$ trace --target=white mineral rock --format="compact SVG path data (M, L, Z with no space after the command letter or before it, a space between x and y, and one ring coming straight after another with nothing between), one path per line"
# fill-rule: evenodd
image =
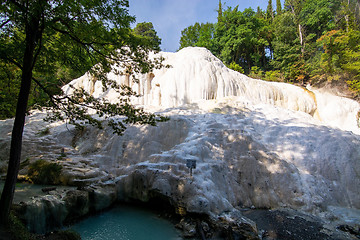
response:
M88 182L113 183L116 187L117 198L123 200L135 198L146 201L157 193L166 196L174 203L188 211L199 212L217 216L236 207L289 207L329 217L345 218L351 211L351 221L360 222L359 210L360 206L360 140L357 116L360 104L352 100L338 97L311 89L307 90L289 84L268 82L252 79L227 68L207 50L202 48L187 48L175 53L159 53L171 67L158 70L146 75L139 75L140 83L130 83L127 77L111 75L121 83L128 84L144 96L132 101L171 117L170 121L153 126L130 126L123 136L113 135L111 129L100 130L90 127L80 134L64 123L44 124L41 120L45 114L37 113L29 116L25 127L24 158L40 156L57 161L66 166L67 176L75 176L82 174L82 178L90 177ZM112 91L102 92L102 87L87 74L69 83L75 87L80 87L97 97L106 97L113 101L117 101ZM0 121L1 144L9 141L8 121ZM188 159L196 160L197 164L190 177L186 163ZM46 126L50 128L51 135L41 137L36 134ZM62 148L66 149L66 159L56 160ZM63 90L69 94L73 89L67 86ZM80 168L89 168L83 174ZM7 156L1 151L0 156Z

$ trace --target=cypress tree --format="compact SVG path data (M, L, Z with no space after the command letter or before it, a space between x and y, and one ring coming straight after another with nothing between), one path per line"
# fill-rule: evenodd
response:
M268 2L267 11L266 13L267 19L271 19L269 18L273 19L274 17L274 13L273 9L272 0L269 0Z
M281 0L276 0L276 12L277 14L281 14L282 12Z
M219 0L218 15L218 19L217 17L218 23L222 21L222 5L221 0Z
M257 17L262 18L263 18L263 12L260 7L259 5L257 8L257 12L256 13Z

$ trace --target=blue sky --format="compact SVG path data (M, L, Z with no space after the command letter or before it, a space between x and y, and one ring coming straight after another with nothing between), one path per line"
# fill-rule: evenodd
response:
M194 24L196 22L204 23L208 22L215 23L217 16L218 0L130 0L130 14L136 16L136 22L153 22L154 27L162 41L161 49L164 51L175 52L178 48L182 30L187 27ZM252 7L255 11L259 5L264 10L267 8L268 0L253 0L249 1L245 0L222 0L223 6L232 7L239 5L240 12L246 8ZM273 0L274 8L275 9L275 0Z

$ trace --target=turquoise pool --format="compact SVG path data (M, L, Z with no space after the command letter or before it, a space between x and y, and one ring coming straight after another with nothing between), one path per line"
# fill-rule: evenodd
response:
M71 228L79 233L83 240L101 240L105 239L110 240L112 239L117 240L173 240L182 239L180 236L180 232L176 229L172 223L158 216L155 212L142 208L124 205L126 206L117 206L108 211L96 215L88 218L72 226Z

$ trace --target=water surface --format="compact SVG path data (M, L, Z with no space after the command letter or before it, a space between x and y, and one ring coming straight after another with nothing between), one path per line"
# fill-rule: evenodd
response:
M174 225L169 221L159 217L156 213L146 209L137 207L119 205L110 210L84 220L72 226L71 228L80 234L83 240L101 240L105 239L110 240L112 239L117 240L170 240L181 239L179 231L175 229Z
M58 186L48 185L41 185L26 183L16 183L15 188L14 198L13 203L18 203L22 201L25 202L31 199L31 197L48 195L48 193L42 191L43 188L50 187L56 187L57 190L70 189L77 189L74 187L56 185ZM0 180L0 194L2 191L4 186L4 182Z

